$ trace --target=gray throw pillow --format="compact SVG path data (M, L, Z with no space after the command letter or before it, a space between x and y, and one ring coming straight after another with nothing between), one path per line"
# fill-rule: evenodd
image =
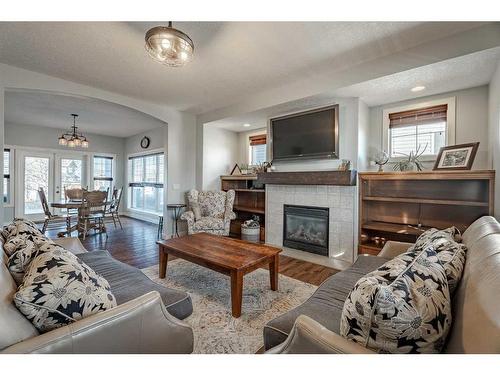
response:
M73 254L56 244L35 239L35 243L41 252L31 262L23 281L14 297L14 302L18 309L26 316L40 332L45 332L71 323L100 312L117 306L116 300L110 289L109 283Z
M452 321L450 295L445 270L433 248L427 248L421 251L410 251L400 255L360 279L346 299L341 317L340 332L342 336L374 351L386 353L439 353L442 349Z

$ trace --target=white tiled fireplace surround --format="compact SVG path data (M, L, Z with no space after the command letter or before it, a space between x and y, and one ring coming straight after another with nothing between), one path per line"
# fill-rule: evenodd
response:
M354 261L355 234L354 230L356 186L297 185L276 185L266 184L266 243L277 246L283 247L283 212L285 204L311 206L329 208L329 257L313 254L299 250L284 248L284 255L288 255L317 263L343 268Z

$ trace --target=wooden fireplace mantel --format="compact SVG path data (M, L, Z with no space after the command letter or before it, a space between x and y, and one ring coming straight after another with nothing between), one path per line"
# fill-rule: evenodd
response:
M356 170L342 171L335 170L333 171L315 171L293 172L276 172L258 173L257 178L257 182L264 184L295 185L331 185L352 186L356 186L357 174Z

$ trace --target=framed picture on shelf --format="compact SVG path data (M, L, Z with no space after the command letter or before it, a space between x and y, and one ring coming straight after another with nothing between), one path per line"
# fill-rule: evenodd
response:
M471 170L479 145L479 141L474 143L469 143L443 147L442 146L437 157L433 170Z

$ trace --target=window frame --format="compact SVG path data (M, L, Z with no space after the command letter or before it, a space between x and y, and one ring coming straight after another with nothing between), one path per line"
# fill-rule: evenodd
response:
M390 122L389 115L392 113L421 109L423 108L447 104L447 110L446 129L445 138L445 146L454 145L456 141L455 138L455 109L456 97L449 97L440 99L416 102L401 106L387 108L383 109L382 118L383 116L382 137L382 150L386 151L391 156ZM422 155L419 159L422 161L435 161L437 157L438 153L431 155ZM406 159L403 155L399 157L390 157L388 162L397 162Z
M258 165L253 163L253 151L252 147L254 147L254 145L252 145L252 138L265 138L265 143L261 143L257 145L261 145L264 144L265 146L265 160L263 161L267 161L268 153L268 137L267 132L264 132L259 131L255 132L252 132L254 133L248 135L247 141L248 149L248 165L253 166L254 166Z
M133 182L134 179L132 173L133 173L132 169L131 160L138 158L144 158L150 156L163 154L163 167L165 168L167 161L167 156L164 149L157 149L155 150L150 150L149 152L129 154L126 158L126 164L127 162L126 170L127 206L127 210L143 215L155 215L153 216L163 215L164 207L166 205L165 194L166 184L165 180L166 180L165 170L163 170L163 182ZM156 194L157 204L159 211L154 211L133 207L132 206L133 201L132 196L132 187L146 187L151 186L157 189L162 188L162 196L160 196L158 189ZM160 173L159 165L157 163L157 173ZM144 167L143 174L143 179L144 178L146 170ZM160 204L163 197L163 205Z
M89 186L91 183L92 187L92 190L96 189L94 184L96 180L99 181L110 181L111 183L110 190L108 193L109 197L111 197L113 192L114 183L115 177L115 157L114 155L102 154L92 154L91 157L91 165L92 171ZM97 158L111 159L111 177L95 177L95 172L94 159Z

